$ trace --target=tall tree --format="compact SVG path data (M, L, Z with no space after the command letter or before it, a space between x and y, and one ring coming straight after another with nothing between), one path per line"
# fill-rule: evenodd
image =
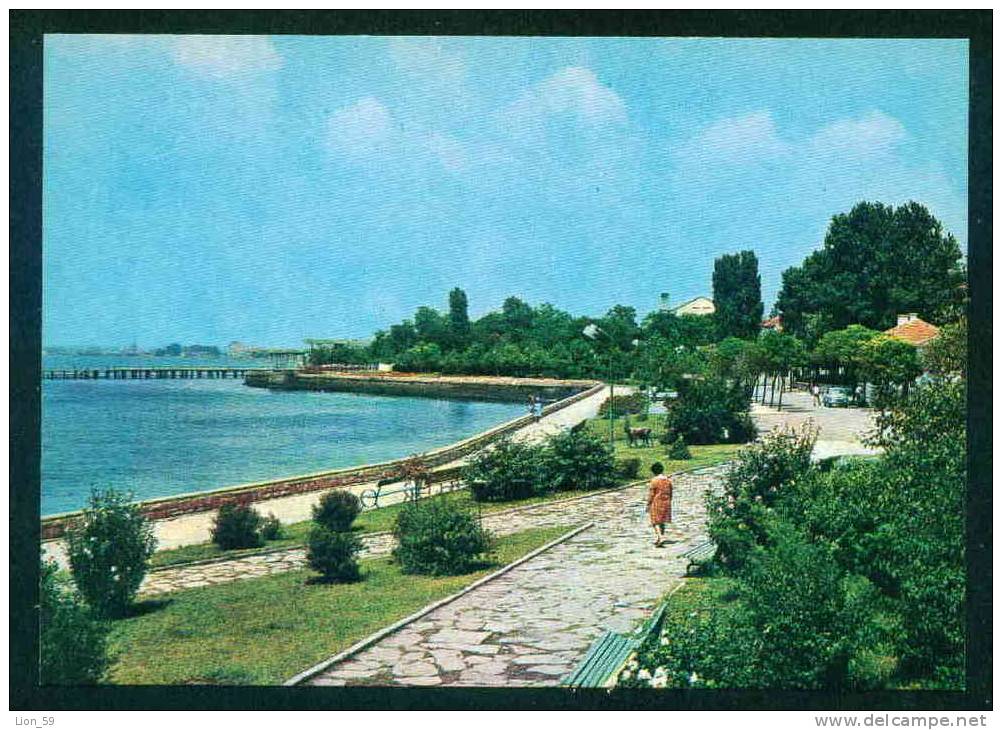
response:
M959 247L955 239L923 205L913 202L895 208L878 203L860 202L848 213L834 216L826 234L823 248L809 255L801 265L785 271L777 305L782 316L784 329L806 339L812 344L826 332L857 323L876 330L884 330L894 325L898 313L915 312L926 320L937 324L953 316L965 296L964 285L966 276Z
M754 338L758 334L764 309L761 297L761 283L758 271L758 261L753 251L746 250L735 254L726 254L716 259L712 278L715 315L719 336L726 337Z
M431 307L421 306L415 312L414 324L419 342L437 345L441 348L447 345L449 334L447 319L439 312Z
M461 288L457 287L449 292L449 326L453 346L459 348L465 347L469 340L470 332L470 322L468 312L468 302L466 293Z

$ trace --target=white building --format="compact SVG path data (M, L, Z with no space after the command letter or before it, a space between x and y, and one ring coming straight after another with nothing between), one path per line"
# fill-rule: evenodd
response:
M708 315L715 313L715 308L713 300L704 296L699 296L675 307L671 310L677 315Z

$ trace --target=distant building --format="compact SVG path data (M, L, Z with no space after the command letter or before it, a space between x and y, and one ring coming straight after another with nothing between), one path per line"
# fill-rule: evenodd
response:
M922 347L939 335L939 328L919 318L916 313L898 314L896 326L886 330L884 334L917 347Z
M226 353L231 357L240 357L248 355L252 350L257 349L238 341L232 341L227 347Z
M782 332L783 328L782 325L782 320L780 314L761 321L761 328L764 329L773 330L777 332Z
M681 304L671 309L675 315L697 315L701 316L715 313L715 306L713 300L704 296L700 296Z
M669 305L670 299L670 295L666 292L661 292L659 298L659 309L663 311L670 311L670 307Z

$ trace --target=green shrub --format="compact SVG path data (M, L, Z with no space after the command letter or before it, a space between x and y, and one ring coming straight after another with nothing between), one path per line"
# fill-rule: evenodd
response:
M39 616L40 640L39 670L41 685L82 685L99 683L109 664L107 649L108 627L65 586L60 584L56 576L58 568L54 562L46 561L41 564Z
M260 546L262 542L261 536L259 531L262 523L262 519L259 513L247 504L228 503L220 507L214 519L210 534L212 540L220 549L225 550L252 548Z
M354 493L344 490L334 490L321 497L318 504L313 506L312 513L314 522L334 532L342 532L350 530L352 524L362 509L360 500Z
M755 439L756 429L749 415L750 404L746 388L742 384L729 382L719 378L685 381L679 392L679 397L672 402L667 411L665 422L666 431L672 441L678 435L682 435L688 444L742 443Z
M272 541L282 539L285 535L283 527L281 522L273 513L269 513L267 517L262 520L259 532L262 539L266 541Z
M585 432L574 433L567 431L555 434L547 438L542 452L541 467L544 483L548 489L560 491L569 490L588 490L612 487L616 481L616 468L612 450L605 440Z
M88 506L78 521L67 530L67 545L72 576L78 591L90 607L101 617L117 617L126 613L146 574L148 561L155 550L156 542L152 527L136 504L131 504L129 496L114 490L92 492Z
M630 480L638 478L641 462L640 458L630 458L616 459L616 473L619 478Z
M684 439L681 435L678 435L671 445L667 453L668 457L673 460L688 460L692 458L690 451Z
M405 574L450 575L467 573L476 568L490 547L490 535L482 529L476 516L449 500L422 500L407 504L397 517L393 531L398 543L393 553Z
M620 675L619 687L736 689L756 686L759 641L746 610L736 601L705 612L693 612L685 616L669 613L665 618L660 632L650 637L640 649L636 662Z
M649 399L643 394L639 392L635 392L627 395L615 395L611 398L606 398L600 405L598 413L599 417L608 417L610 406L614 409L614 416L634 415L646 413L649 403Z
M463 480L469 484L473 498L479 502L501 502L524 498L540 493L544 487L541 470L543 447L506 438L498 442L494 447L477 453L463 470Z
M359 580L361 576L357 559L357 555L362 546L359 537L352 532L333 531L322 525L316 525L311 530L308 537L306 558L310 567L321 574L324 580L330 582L350 583Z
M709 536L718 544L717 558L722 564L732 567L740 566L755 546L766 544L769 524L780 518L773 508L782 493L790 484L806 475L811 469L810 458L818 432L812 426L806 425L800 429L784 429L771 432L760 441L742 449L725 477L723 494L708 499Z

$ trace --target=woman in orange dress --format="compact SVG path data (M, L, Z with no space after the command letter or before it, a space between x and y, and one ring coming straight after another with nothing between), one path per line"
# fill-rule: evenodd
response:
M672 522L671 507L673 486L670 478L664 474L664 466L660 463L655 463L650 467L654 477L650 482L647 503L647 510L650 516L650 521L655 533L655 547L661 547L664 538L665 524Z

